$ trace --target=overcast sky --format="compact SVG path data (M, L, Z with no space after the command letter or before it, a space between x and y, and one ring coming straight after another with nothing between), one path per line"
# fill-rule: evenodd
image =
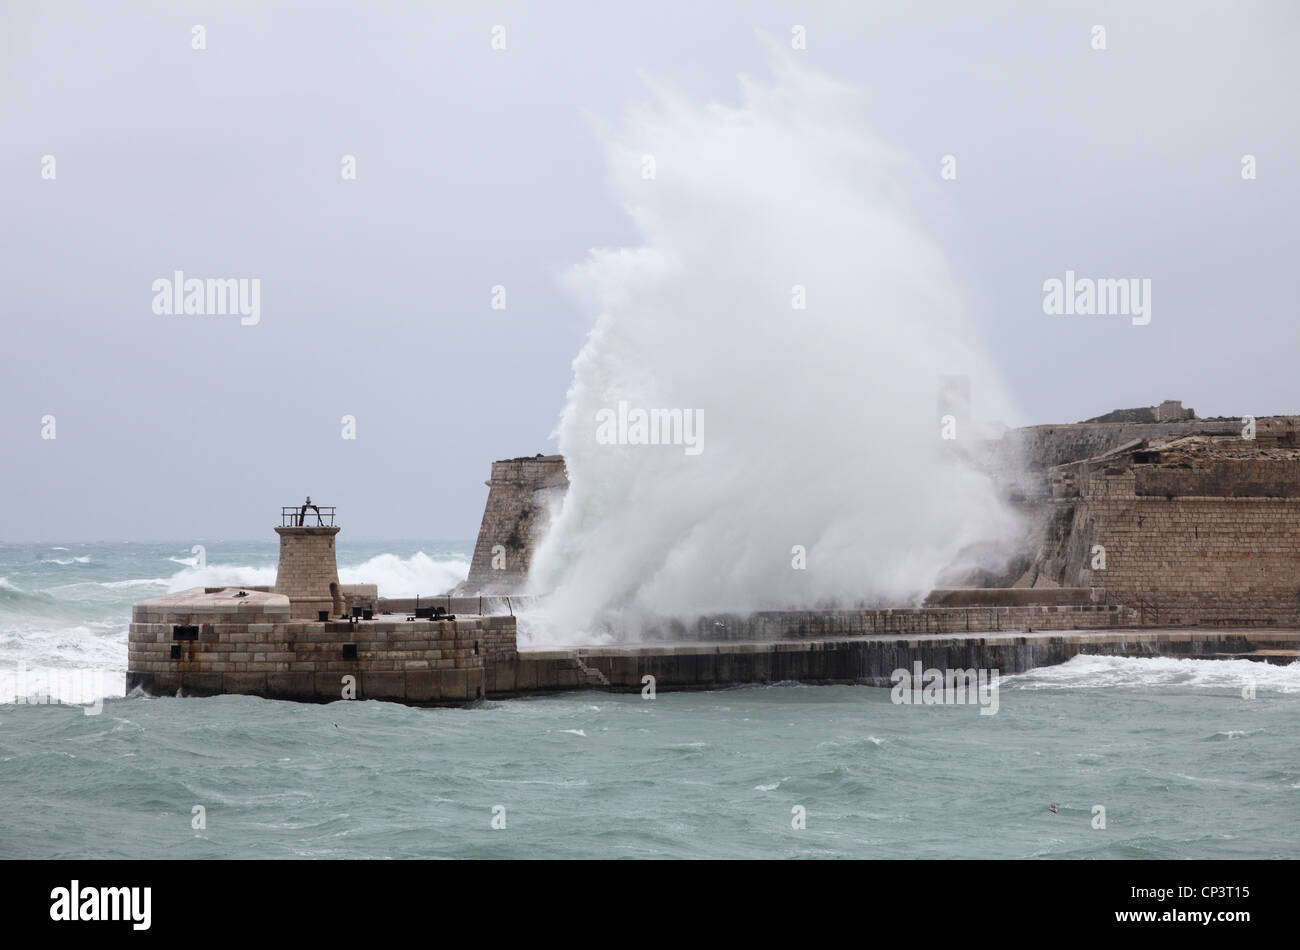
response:
M1204 415L1298 411L1296 273L1300 109L1300 7L1293 3L876 3L673 2L661 3L70 3L5 0L0 22L0 540L270 538L280 506L312 499L339 507L349 538L468 539L476 534L492 460L547 451L588 321L559 279L592 248L634 243L637 235L607 186L600 130L646 98L646 77L698 99L735 103L738 74L768 75L771 43L789 47L792 25L807 28L799 62L865 91L878 133L939 175L942 155L957 157L940 240L965 283L1024 424L1071 421L1175 397ZM1043 282L1065 274L1152 279L1152 322L1140 328L1121 318L1064 319L1043 315ZM238 316L155 315L152 284L180 269L189 277L259 278L261 322L242 327ZM493 285L506 287L506 310L491 309ZM341 439L343 415L356 417L356 439ZM342 156L356 156L356 180L342 178ZM1242 179L1245 154L1256 156L1257 179ZM1106 27L1106 50L1093 50L1093 26ZM495 25L505 26L505 50L491 48ZM204 26L206 49L192 49L194 25ZM44 416L55 416L56 439L42 438ZM53 180L41 177L45 155L55 157Z

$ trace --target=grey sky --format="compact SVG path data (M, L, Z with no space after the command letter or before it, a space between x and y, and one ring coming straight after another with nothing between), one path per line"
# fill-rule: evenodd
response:
M767 39L787 47L793 23L808 28L801 63L867 91L881 135L938 173L941 155L958 158L938 234L967 285L1024 423L1074 421L1112 409L1179 397L1203 414L1297 412L1295 300L1300 10L1294 3L877 4L849 3L57 3L9 1L0 11L0 540L268 538L280 505L312 498L339 506L350 538L473 538L492 459L547 452L587 321L557 279L592 248L637 240L606 184L599 128L642 99L647 75L699 98L735 102L737 73L768 74ZM1151 278L1153 319L1143 328L1118 318L1065 319L1042 314L1042 282L1072 269L1082 276ZM261 324L241 328L238 316L156 316L150 284L180 268L187 276L261 278ZM341 156L356 155L357 181L341 180ZM1257 156L1258 180L1242 181L1241 157ZM357 417L357 440L340 439L342 415ZM1106 26L1107 50L1090 49L1092 25ZM489 308L495 284L507 287L507 310ZM43 415L57 416L57 439L41 439ZM490 48L493 25L505 25L507 50ZM206 27L206 50L191 49L192 25ZM41 180L41 158L55 156L57 179Z

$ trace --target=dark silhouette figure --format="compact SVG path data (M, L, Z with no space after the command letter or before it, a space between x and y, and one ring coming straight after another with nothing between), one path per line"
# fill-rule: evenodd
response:
M324 524L318 506L312 504L310 496L307 496L305 502L301 507L297 522L297 526L304 526L306 514L309 508L315 512L319 526Z

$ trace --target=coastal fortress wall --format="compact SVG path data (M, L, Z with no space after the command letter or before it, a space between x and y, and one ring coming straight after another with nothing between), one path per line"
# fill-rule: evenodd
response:
M489 485L490 489L467 580L454 594L506 594L522 590L526 581L534 549L548 530L553 512L557 510L569 485L563 456L537 456L493 462Z
M1293 416L1260 419L1254 439L1243 439L1238 424L1233 434L1146 441L1103 457L1062 465L1050 471L1054 532L1050 532L1036 559L1032 583L1076 587L1104 586L1112 600L1138 608L1144 622L1165 625L1300 624L1300 420Z
M1044 425L1008 430L1002 438L991 446L991 465L996 471L1025 476L1026 482L1022 485L1032 497L1046 491L1046 474L1051 468L1074 461L1096 457L1137 440L1176 438L1199 433L1236 434L1242 426L1237 420L1198 420L1153 423L1111 422Z
M1259 417L1254 440L1243 439L1241 418L1201 419L1172 399L1154 407L1116 411L1086 422L1014 429L987 443L976 457L1001 479L1011 497L1017 498L1038 527L1011 574L1000 580L976 580L972 583L1002 585L997 603L1007 608L1018 604L1013 588L1105 588L1108 604L1135 608L1141 624L1300 624L1300 416ZM468 581L459 592L509 593L523 589L534 551L568 485L561 456L494 462L490 493ZM1106 569L1092 570L1094 546L1106 548ZM495 544L505 551L504 569L491 567ZM678 630L674 635L694 638L694 631Z

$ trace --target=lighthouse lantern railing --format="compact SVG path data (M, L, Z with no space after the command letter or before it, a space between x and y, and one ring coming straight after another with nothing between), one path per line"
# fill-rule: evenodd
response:
M306 502L297 506L282 506L281 513L281 527L326 526L334 526L336 508L332 506L320 506L313 504L308 496ZM312 515L315 519L314 525L308 520Z

